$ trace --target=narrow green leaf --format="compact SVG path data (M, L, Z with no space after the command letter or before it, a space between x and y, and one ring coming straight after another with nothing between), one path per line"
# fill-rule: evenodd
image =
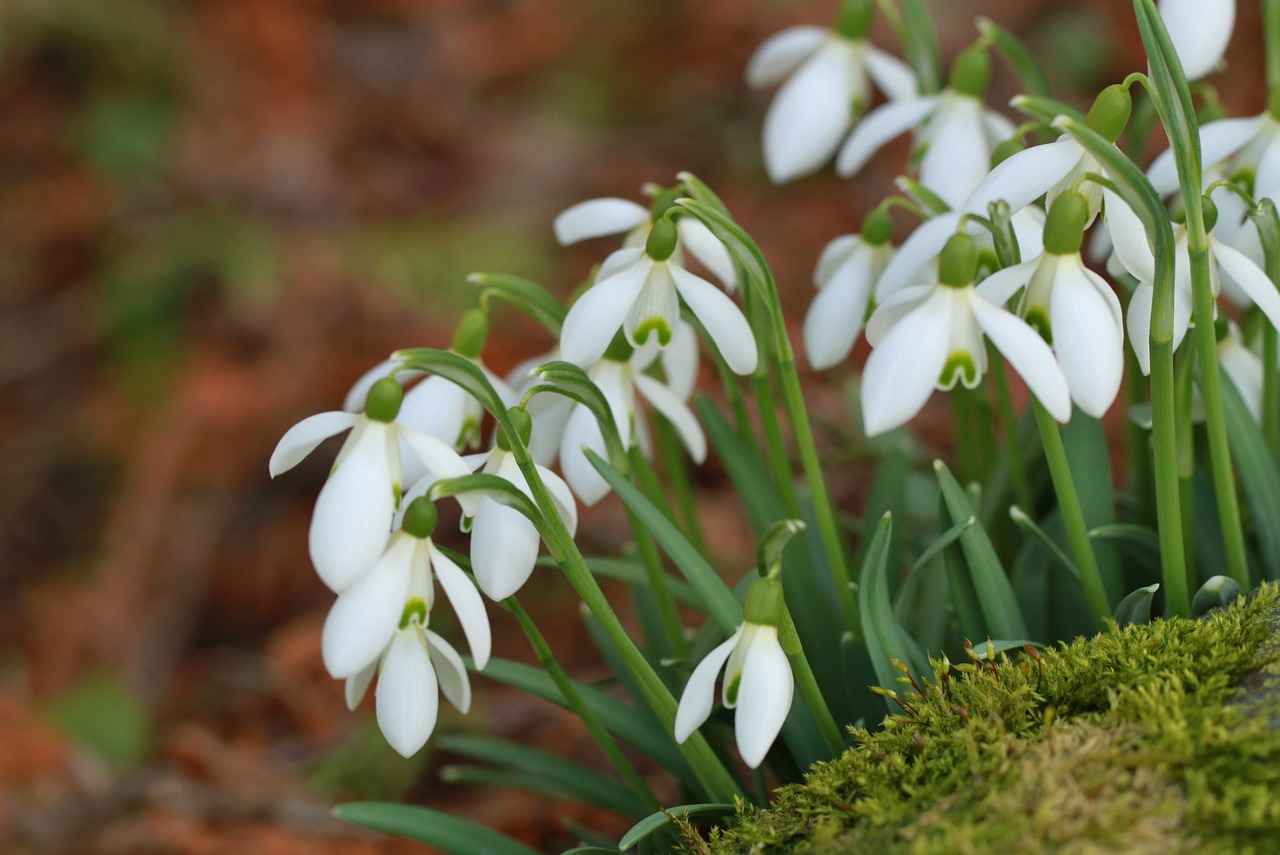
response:
M1016 96L1010 103L1012 107L1040 121L1051 124L1060 116L1067 116L1083 125L1087 117L1078 110L1062 102L1042 94Z
M747 284L760 292L767 305L775 288L773 278L762 251L752 238L723 210L696 199L680 199L677 203L709 228L716 238L724 244L734 259L745 271Z
M718 453L736 492L743 504L756 534L762 534L770 524L786 516L786 511L764 464L751 450L750 446L708 398L700 394L695 398L695 407L712 446Z
M1222 392L1229 447L1237 467L1246 502L1250 510L1265 573L1268 579L1280 579L1280 479L1275 462L1267 447L1265 439L1249 412L1233 382L1223 382ZM1230 380L1230 376L1223 372L1223 376Z
M730 216L727 207L716 193L707 185L696 176L689 172L684 171L677 173L677 179L682 183L690 198L721 212L726 216Z
M990 539L981 525L974 525L960 534L959 541L988 633L1004 638L1023 638L1027 635L1025 624L1011 586ZM943 462L936 460L934 467L944 502L952 519L961 520L975 515L971 500Z
M956 542L967 529L977 524L977 518L971 516L948 529L923 552L912 567L908 578L936 559L949 547Z
M892 687L900 673L890 661L895 659L907 663L915 673L925 673L929 666L915 646L911 644L896 619L889 593L887 577L887 555L892 522L887 513L882 519L868 552L866 562L863 566L858 594L858 601L864 634L864 641L881 687ZM893 713L892 702L886 697L886 702Z
M469 275L467 281L481 288L479 301L482 308L488 311L490 301L496 298L512 304L546 328L552 335L558 337L567 309L554 295L534 282L518 276L477 272Z
M1081 572L1072 560L1053 539L1020 508L1015 505L1010 507L1010 517L1019 528L1030 535L1047 551L1049 555L1078 580Z
M534 792L549 792L629 816L643 815L647 811L631 791L618 781L567 759L561 755L495 737L470 734L449 734L438 737L436 746L450 752L505 767L500 770L485 770L508 776L512 770L528 774Z
M904 50L907 60L916 72L921 94L932 94L942 89L944 82L936 31L927 7L922 0L903 0L904 36Z
M1048 96L1052 90L1048 79L1029 48L1011 32L1001 27L986 17L979 17L976 21L977 28L982 35L990 39L996 48L1006 60L1028 93L1035 96Z
M674 818L698 816L722 816L733 815L736 810L735 805L720 803L702 803L677 806L654 813L639 822L628 831L619 842L619 850L626 851L671 822Z
M1150 0L1134 0L1139 29L1149 62L1149 74L1154 90L1154 99L1176 160L1180 164L1179 177L1184 194L1198 197L1202 188L1201 172L1202 168L1199 131L1189 85L1179 58L1155 3Z
M1109 448L1102 422L1082 412L1077 408L1061 432L1062 438L1086 527L1091 530L1115 522L1115 498ZM1117 602L1124 589L1118 553L1110 544L1094 544L1093 551L1106 594L1109 602Z
M618 855L619 850L593 846L584 846L565 851L561 855Z
M700 789L698 779L676 746L673 736L662 729L657 720L646 709L634 707L598 689L575 682L577 691L608 732L638 749L641 753L672 773L688 786ZM480 674L565 708L567 704L563 694L548 675L537 667L500 659L491 659Z
M414 348L396 351L391 358L408 368L444 377L460 386L478 400L484 408L492 414L505 412L506 407L483 372L476 364L454 352L432 348Z
M618 426L615 422L613 412L600 389L581 367L565 361L551 361L535 368L534 373L540 380L551 385L556 392L565 395L587 407L596 419L613 465L623 471L627 470L627 450L623 447Z
M971 575L967 568L963 547L959 544L959 531L956 539L943 547L941 551L943 558L951 601L962 636L966 638L981 638L985 633L981 609ZM950 530L971 518L971 514L954 523L945 496L938 494L938 525Z
M510 481L495 475L481 473L439 480L432 483L426 495L432 501L465 494L469 496L478 495L491 499L505 506L518 511L535 525L541 534L544 526L542 515L531 499Z
M333 814L337 819L419 842L436 848L450 855L540 855L536 851L486 826L425 807L395 803L373 802L353 802L334 807Z
M1239 584L1229 577L1221 575L1216 575L1207 580L1196 593L1192 605L1192 617L1201 617L1213 609L1230 605L1244 593Z
M1122 599L1115 609L1114 617L1118 625L1122 627L1132 624L1145 624L1150 622L1152 602L1156 592L1160 587L1157 582L1147 586L1139 588Z
M1096 527L1089 532L1091 538L1129 546L1135 551L1149 557L1151 566L1158 567L1160 546L1157 532L1150 527L1134 524L1116 523Z
M726 633L732 633L742 621L741 604L710 564L688 541L675 525L645 497L623 476L589 449L584 449L587 458L622 500L641 521L703 600L708 613Z

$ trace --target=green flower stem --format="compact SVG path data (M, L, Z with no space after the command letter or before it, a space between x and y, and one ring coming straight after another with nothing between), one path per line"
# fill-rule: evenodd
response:
M1126 454L1133 493L1138 499L1142 522L1153 525L1156 519L1154 483L1151 455L1151 440L1147 430L1132 418L1125 418L1124 423ZM1123 378L1123 392L1127 410L1148 402L1148 388L1136 356L1131 347L1125 347L1125 368ZM1131 292L1125 288L1120 288L1120 297L1123 317L1128 317Z
M691 544L702 554L707 554L705 541L697 514L695 497L689 471L688 458L674 430L668 421L659 415L654 420L656 447L662 468L675 499L676 508L684 522L684 531Z
M639 451L638 446L632 446L628 455L628 470L632 481L667 519L678 526L679 522L675 510L670 504L658 475L647 458Z
M957 461L957 474L961 483L968 483L978 478L978 463L976 457L976 447L972 427L972 411L969 399L962 386L952 390L949 395L952 411L952 427L954 451Z
M1191 414L1193 397L1193 376L1194 358L1188 353L1175 362L1175 390L1177 461L1182 522L1182 540L1188 581L1196 577L1195 526L1194 513L1194 491L1195 459L1194 436ZM1195 337L1199 332L1193 329L1188 332L1188 337ZM1194 345L1188 344L1188 350L1194 349Z
M774 392L767 373L761 371L753 378L753 382L760 420L766 443L768 461L773 471L773 477L788 517L800 517L800 507L794 484L791 460L787 452L778 416Z
M1263 325L1263 381L1262 396L1263 418L1262 428L1269 449L1274 459L1280 459L1280 373L1276 362L1280 359L1280 333L1268 322Z
M584 724L591 735L620 776L648 810L661 810L661 804L636 768L621 750L616 742L581 696L573 682L562 668L544 637L514 595L501 603L516 619L528 639L537 659L564 696L567 704Z
M626 514L645 573L649 588L654 597L667 645L674 656L685 658L688 654L688 648L677 606L669 588L661 556L652 537L633 510L624 503ZM652 474L637 445L631 451L632 473L638 473L643 469ZM635 485L644 492L650 492L642 482ZM636 482L640 482L644 479L636 478ZM661 500L660 493L656 500Z
M1171 316L1167 328L1157 324L1159 303L1155 305L1150 339L1151 355L1151 383L1156 511L1162 570L1162 582L1169 616L1190 616L1189 582L1182 533L1183 526L1178 465ZM1173 264L1166 264L1162 273L1172 287ZM1161 279L1162 270L1157 269L1157 282Z
M977 447L978 478L985 481L991 472L999 445L995 432L996 425L991 412L988 400L977 390L962 389L965 396L969 398L974 431Z
M1105 630L1112 613L1076 489L1058 424L1038 400L1033 399L1033 407L1052 481L1073 557L1080 572L1080 579L1087 604L1099 630Z
M1280 86L1280 0L1262 0L1263 33L1265 42L1266 70L1266 77L1269 90Z
M827 746L833 757L839 757L847 747L847 743L826 702L816 677L804 652L790 612L784 608L783 617L779 630L781 645L788 658L799 692L818 727Z
M998 350L988 342L989 373L992 378L997 400L997 406L1004 443L1004 448L1007 459L1016 502L1021 508L1033 508L1034 504L1018 434L1017 422L1003 359Z
M1196 337L1199 368L1199 384L1204 405L1211 471L1219 512L1219 520L1224 542L1228 574L1247 591L1250 587L1248 566L1233 467L1229 447L1223 406L1216 340L1214 336L1215 297L1212 291L1209 244L1204 221L1201 196L1186 199L1188 245L1193 296L1193 316L1199 333Z
M596 581L559 514L552 497L525 445L516 438L510 448L526 480L532 497L544 520L542 535L551 555L586 606L598 620L630 670L647 702L667 732L674 729L677 702L631 638ZM729 802L743 794L741 787L701 734L695 732L680 748L712 800ZM510 437L517 437L506 411L494 412L500 428Z

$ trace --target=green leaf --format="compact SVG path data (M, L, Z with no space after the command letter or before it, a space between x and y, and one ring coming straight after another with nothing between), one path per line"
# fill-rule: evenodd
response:
M451 855L540 855L536 851L486 826L421 806L379 802L352 802L335 807L332 814L338 819L426 844Z
M624 851L629 849L664 827L677 817L705 816L722 816L735 814L736 809L734 805L721 803L704 803L677 806L651 814L631 828L622 838L619 843L619 850Z
M921 94L930 94L943 88L943 75L936 32L928 9L923 0L903 0L904 50L907 60L916 72Z
M1073 561L1052 538L1021 509L1015 505L1010 507L1010 517L1017 526L1025 532L1029 534L1048 552L1051 557L1072 574L1075 579L1080 580L1080 571Z
M782 551L796 534L806 530L807 526L803 520L795 519L786 519L777 522L770 526L762 536L757 549L757 565L766 571L775 563L781 560Z
M1147 557L1150 566L1158 567L1160 547L1158 533L1150 527L1134 524L1116 523L1097 527L1090 530L1089 535L1092 539L1107 541L1129 546L1138 553Z
M724 210L696 199L678 199L678 204L708 227L718 240L724 244L734 259L745 271L747 284L760 291L767 305L771 302L776 286L762 251L752 238Z
M629 466L627 450L623 447L618 426L608 402L599 388L581 367L564 361L552 361L537 367L533 372L539 379L549 384L557 393L565 395L587 407L593 414L601 431L612 464L621 471L626 472Z
M445 498L454 497L465 494L469 496L479 495L518 511L535 525L541 534L545 525L541 514L531 499L513 483L496 475L481 473L469 475L439 480L432 483L427 492L427 497L433 502Z
M909 640L897 621L889 594L887 575L887 555L892 522L887 513L882 519L867 554L867 559L862 569L861 582L858 592L858 602L866 647L881 687L891 687L901 672L891 663L894 659L907 663L915 673L926 673L929 669L928 663ZM890 700L886 698L890 713L894 711Z
M995 47L1007 61L1028 93L1035 96L1048 96L1052 90L1049 81L1029 48L1012 33L984 17L979 17L976 21L977 28L981 34L991 40Z
M993 546L983 527L979 524L966 529L958 538L988 634L1006 638L1024 638L1027 634L1024 621L1012 588ZM952 520L963 520L975 515L971 500L943 462L935 461L934 467L944 503Z
M656 718L645 709L635 707L596 688L575 682L575 688L588 708L594 713L608 732L639 750L642 754L673 774L688 786L700 789L698 779L678 749L672 735L663 730ZM567 701L550 676L540 668L503 659L491 659L481 673L489 678L568 709Z
M737 494L746 510L754 531L760 535L773 522L786 516L786 511L764 463L751 450L750 446L706 396L699 394L695 400L695 408L712 445L718 453Z
M1155 593L1160 587L1157 582L1147 586L1139 588L1122 599L1115 609L1114 617L1118 625L1122 627L1132 624L1145 624L1150 622L1152 602Z
M505 413L506 407L483 372L476 364L454 352L432 348L413 348L398 351L392 354L392 359L403 364L407 368L444 377L461 387L475 398L490 413L496 416L500 413Z
M1192 604L1192 616L1199 618L1215 608L1227 606L1233 603L1244 594L1239 584L1229 577L1217 575L1210 578L1195 594Z
M730 216L728 209L720 198L711 188L690 172L682 171L677 174L677 178L683 185L689 197L720 212L726 216Z
M45 711L58 729L116 770L126 770L139 765L150 751L153 737L153 726L150 715L139 697L116 678L103 674L89 677L76 685L49 705Z
M502 770L484 770L496 774L499 779L494 783L504 783L502 778L513 770L526 774L532 791L559 795L629 816L641 816L647 811L631 791L618 781L568 760L563 756L495 737L466 734L448 734L437 737L437 747L446 751L506 767Z
M561 855L618 855L619 850L593 846L584 846L565 851Z
M708 561L691 545L678 528L622 475L589 449L584 449L587 458L620 498L642 523L701 597L708 613L720 626L725 633L733 633L743 620L741 604L726 584L715 572Z
M1149 61L1149 75L1154 88L1153 97L1177 162L1180 184L1185 196L1199 198L1202 188L1201 171L1202 167L1199 130L1189 86L1179 58L1155 3L1150 0L1135 0L1134 4L1140 33Z
M586 556L584 559L592 573L598 577L613 579L637 586L647 586L648 580L644 567L637 561L599 556ZM692 587L682 579L668 574L665 583L673 597L682 604L699 609L703 607L703 600ZM558 568L553 559L545 556L538 559L538 566L550 568Z
M537 321L554 336L558 337L567 311L564 305L548 291L530 280L518 276L477 272L469 275L467 281L481 288L479 300L481 306L487 313L491 299L501 299L513 305Z
M1275 462L1257 425L1249 412L1233 382L1223 382L1221 386L1229 448L1236 463L1246 502L1250 509L1265 573L1269 579L1280 579L1280 479ZM1223 372L1222 376L1230 380L1230 376Z
M1082 412L1077 408L1061 432L1064 446L1086 527L1092 529L1115 522L1115 498L1109 448L1101 421ZM1116 602L1125 590L1117 551L1110 544L1094 544L1093 550L1108 602Z
M977 524L977 518L971 516L948 529L923 552L910 570L909 576L914 575L941 555L948 547L952 546L967 529Z
M1047 124L1052 124L1060 116L1067 116L1083 125L1086 120L1086 116L1078 110L1058 100L1041 95L1019 95L1012 99L1011 106L1024 113Z

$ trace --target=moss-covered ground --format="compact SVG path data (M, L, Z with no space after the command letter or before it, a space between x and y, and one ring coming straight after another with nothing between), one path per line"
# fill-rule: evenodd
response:
M980 659L945 669L933 681L899 687L904 713L889 717L879 731L857 730L855 747L833 761L813 767L804 784L781 788L768 810L742 806L734 826L700 835L686 827L685 851L700 853L934 853L948 855L988 853L1280 853L1280 587L1269 585L1250 598L1201 620L1170 619L1073 642L1052 650Z

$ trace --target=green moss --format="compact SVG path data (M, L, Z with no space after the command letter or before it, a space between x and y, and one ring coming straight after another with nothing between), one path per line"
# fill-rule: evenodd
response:
M857 746L833 761L813 767L804 784L781 788L767 811L741 805L736 826L701 837L686 828L685 851L704 853L989 853L1241 853L1274 851L1280 812L1280 643L1276 636L1280 589L1274 584L1203 621L1172 619L1073 642L1051 651L965 663L900 696L906 712L886 719L880 731L856 730Z

